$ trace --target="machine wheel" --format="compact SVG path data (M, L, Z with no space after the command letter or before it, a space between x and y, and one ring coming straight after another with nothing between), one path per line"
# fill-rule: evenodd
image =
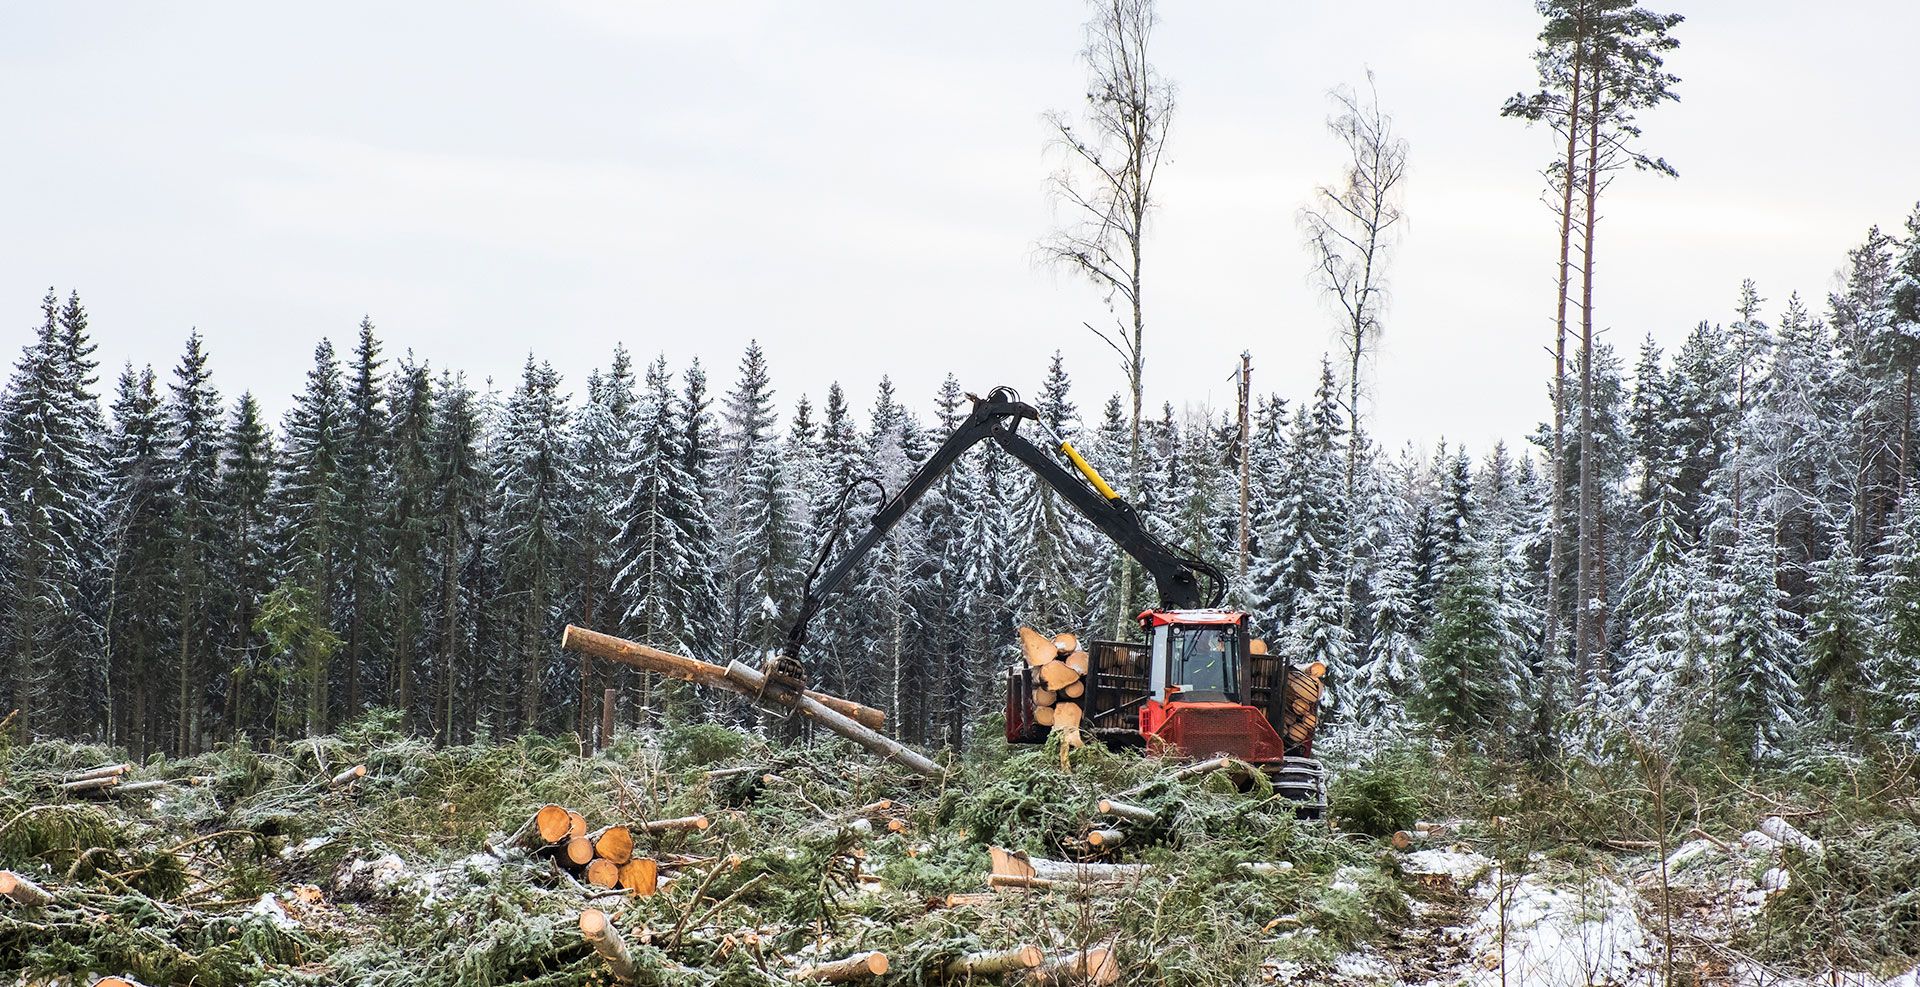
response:
M1296 803L1296 813L1300 818L1319 819L1325 810L1325 771L1318 759L1290 756L1279 762L1263 766L1271 781L1276 792Z

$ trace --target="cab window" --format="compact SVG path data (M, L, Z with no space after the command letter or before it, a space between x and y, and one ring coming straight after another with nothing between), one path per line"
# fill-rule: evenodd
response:
M1179 686L1181 694L1194 698L1231 699L1238 692L1237 641L1238 628L1229 626L1181 627L1164 624L1159 630L1164 642L1159 652L1167 658L1171 684Z

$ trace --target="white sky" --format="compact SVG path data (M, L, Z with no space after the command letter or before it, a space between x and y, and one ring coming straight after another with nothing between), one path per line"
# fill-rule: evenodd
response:
M11 361L49 284L82 291L109 371L126 358L170 368L190 326L205 333L223 394L250 387L278 414L324 334L346 349L362 312L371 314L389 348L511 383L529 348L556 363L575 392L618 339L644 358L702 356L722 389L750 336L767 346L782 406L839 378L862 404L883 372L922 408L948 369L971 390L1006 382L1033 396L1052 350L1064 349L1085 413L1123 382L1109 352L1080 325L1103 314L1091 287L1038 266L1032 244L1049 227L1042 111L1076 105L1083 8L1075 2L829 3L35 4L10 0L0 12L0 338ZM1556 229L1537 195L1549 137L1497 116L1503 98L1529 85L1536 16L1524 0L1466 4L1165 0L1155 62L1180 93L1149 258L1148 400L1229 404L1238 352L1254 351L1257 389L1299 397L1310 388L1334 319L1311 291L1294 216L1313 184L1337 175L1339 152L1324 129L1326 89L1375 70L1382 99L1413 146L1408 218L1377 376L1377 430L1387 441L1519 438L1543 412ZM1673 59L1684 101L1647 117L1648 145L1680 168L1679 181L1628 175L1606 202L1599 250L1598 319L1628 352L1646 331L1671 342L1699 319L1726 319L1741 277L1754 276L1774 311L1792 289L1823 300L1836 267L1872 222L1895 227L1920 195L1920 103L1911 54L1920 8L1910 0L1819 5L1783 0L1691 0Z

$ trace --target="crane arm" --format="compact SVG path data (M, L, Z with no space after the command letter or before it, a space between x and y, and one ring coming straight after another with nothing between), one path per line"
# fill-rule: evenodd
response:
M974 409L892 497L884 500L866 531L829 567L821 571L839 538L838 527L826 538L808 575L799 608L789 628L785 654L795 660L806 643L808 626L826 597L832 594L866 555L897 526L911 508L965 452L990 438L1035 474L1113 542L1142 565L1155 582L1164 607L1179 609L1218 605L1225 589L1225 577L1214 567L1153 537L1134 508L1109 486L1069 443L1059 440L1058 447L1078 472L1069 472L1052 454L1017 432L1021 419L1039 421L1037 410L1015 398L1007 388L996 388L985 398L974 398ZM848 497L843 493L841 511Z

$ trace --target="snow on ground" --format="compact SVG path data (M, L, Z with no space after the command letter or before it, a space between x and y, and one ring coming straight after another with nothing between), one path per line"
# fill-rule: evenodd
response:
M1462 971L1461 983L1476 985L1526 984L1530 987L1584 987L1627 983L1653 962L1657 952L1654 941L1640 921L1638 897L1630 889L1603 876L1561 881L1539 873L1529 873L1516 880L1483 882L1475 893L1489 900L1467 931L1479 969Z
M1407 854L1402 861L1402 870L1410 874L1444 876L1463 886L1471 885L1491 866L1491 860L1477 853L1443 849L1426 849Z

